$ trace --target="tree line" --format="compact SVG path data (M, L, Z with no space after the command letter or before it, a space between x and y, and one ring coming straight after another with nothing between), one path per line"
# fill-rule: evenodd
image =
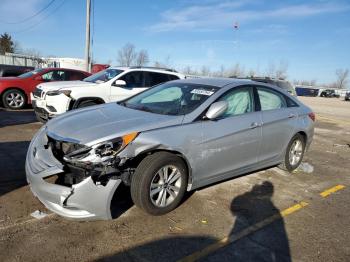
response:
M218 70L211 70L209 66L204 65L199 68L188 66L178 69L181 73L192 75L210 76L217 77L248 77L265 76L273 78L284 79L288 78L288 68L289 66L287 61L281 60L278 64L270 63L264 72L259 72L259 70L250 69L246 70L244 66L239 63L237 63L232 66L227 68L222 64ZM119 66L145 66L149 65L151 61L147 50L143 49L137 50L134 44L128 43L118 50L116 60ZM0 34L0 55L7 53L17 53L31 55L37 57L41 56L40 52L34 49L24 49L20 47L19 43L13 40L10 34L6 33ZM336 80L334 82L327 85L328 86L342 89L347 87L349 80L349 69L337 69L335 72L335 76ZM159 67L172 67L170 56L167 56L164 61L153 61L152 66ZM307 81L303 80L294 80L293 83L296 84L314 86L318 83L316 80Z

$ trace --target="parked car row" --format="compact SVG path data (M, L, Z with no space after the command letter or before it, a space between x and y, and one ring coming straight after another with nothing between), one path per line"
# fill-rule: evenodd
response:
M39 121L44 122L53 117L71 110L79 108L121 100L134 95L152 86L165 82L184 78L185 76L173 70L160 68L138 67L110 67L80 81L69 81L64 83L58 82L39 84L32 94L31 99L36 114Z
M284 89L262 82L225 78L188 78L173 71L147 68L117 68L109 69L78 82L41 84L33 93L36 111L41 118L38 108L45 110L48 118L60 113L65 113L50 120L39 130L30 143L25 164L27 179L33 193L47 208L64 217L75 219L111 219L111 200L120 184L130 186L132 199L139 208L152 215L161 215L177 208L186 192L230 178L276 165L291 172L300 165L305 151L309 146L313 138L315 114L306 106ZM74 106L78 107L93 106L67 112ZM96 104L112 101L119 101L100 105Z
M21 109L27 105L31 103L30 97L30 93L34 91L37 85L46 82L62 81L81 80L91 75L92 74L82 71L70 69L56 68L41 68L35 70L24 73L16 77L0 77L0 95L1 101L4 107L11 109Z
M334 89L325 89L327 90L323 90L320 94L320 97L326 97L330 98L332 97L339 98L340 96L338 93L337 95Z

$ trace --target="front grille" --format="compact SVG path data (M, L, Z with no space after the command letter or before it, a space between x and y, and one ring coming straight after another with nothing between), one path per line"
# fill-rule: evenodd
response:
M34 97L42 98L41 97L43 92L44 91L38 88L37 88L32 92Z

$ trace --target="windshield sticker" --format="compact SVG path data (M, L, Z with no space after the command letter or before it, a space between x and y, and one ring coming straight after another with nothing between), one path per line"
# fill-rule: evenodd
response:
M201 89L194 89L190 92L193 94L203 95L210 96L215 92L206 90Z

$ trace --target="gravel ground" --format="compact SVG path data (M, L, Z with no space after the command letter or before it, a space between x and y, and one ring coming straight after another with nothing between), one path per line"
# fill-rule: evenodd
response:
M145 214L132 204L127 188L121 188L113 202L120 216L110 221L80 222L66 220L48 211L34 197L26 184L24 169L24 160L29 141L41 124L37 123L31 110L11 112L0 109L0 261L175 261L188 256L189 262L198 259L205 261L348 261L350 254L349 216L350 184L349 170L350 166L350 103L335 99L304 97L300 99L313 108L317 117L314 141L310 149L306 154L304 161L315 169L310 173L300 170L292 174L274 168L223 182L197 191L189 195L181 206L167 215L154 217ZM342 189L323 198L319 193L338 185L344 185ZM39 220L34 219L29 215L37 209L49 214L46 218Z

